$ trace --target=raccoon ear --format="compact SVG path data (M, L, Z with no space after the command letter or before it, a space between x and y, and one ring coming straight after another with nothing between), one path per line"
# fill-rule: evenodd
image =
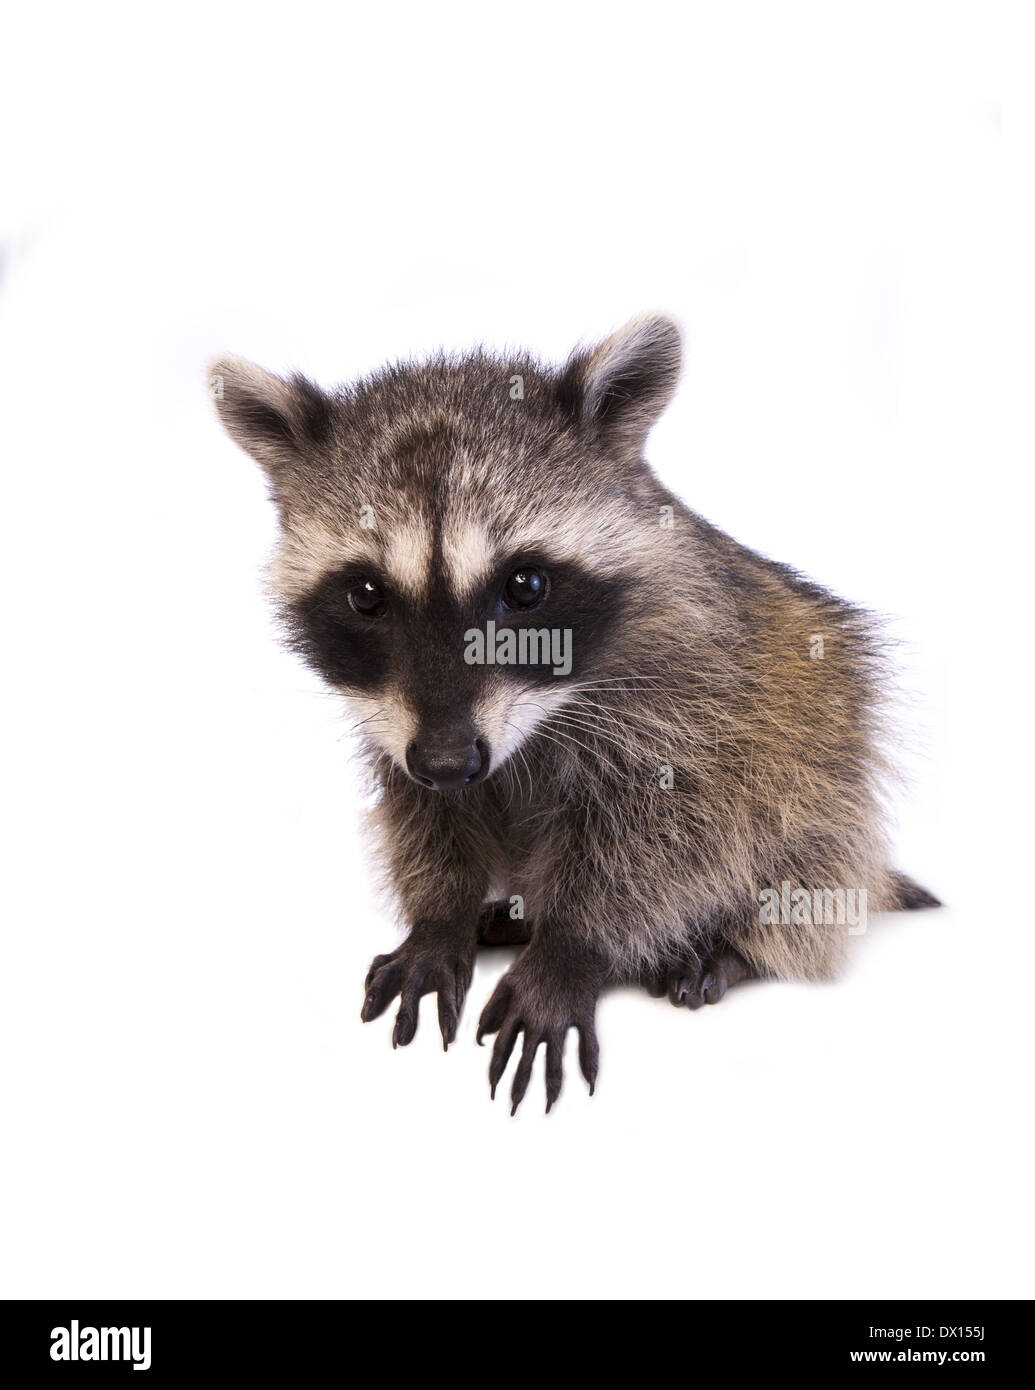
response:
M682 362L682 334L674 321L664 315L645 315L635 318L595 348L573 352L559 380L558 391L562 404L602 441L614 444L623 450L639 453L647 434L674 394Z
M256 460L275 481L300 461L312 446L324 440L329 432L332 412L332 399L310 380L297 374L285 380L244 359L228 356L212 361L209 370L209 388L221 420L229 435Z

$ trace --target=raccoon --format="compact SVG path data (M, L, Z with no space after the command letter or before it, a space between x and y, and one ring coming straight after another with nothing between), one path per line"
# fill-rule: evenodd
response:
M282 526L268 581L291 645L349 703L376 792L374 817L383 868L409 928L402 946L372 961L360 1017L373 1021L398 998L392 1045L413 1040L421 997L434 991L444 1049L454 1040L479 946L504 941L524 947L482 1010L476 1038L496 1034L488 1075L493 1096L521 1037L511 1093L513 1111L526 1093L537 1048L544 1043L547 1111L560 1095L566 1034L577 1030L579 1063L592 1094L598 1069L595 1004L608 982L635 982L689 1010L716 1003L744 978L826 980L838 970L850 928L806 907L851 890L873 910L937 906L937 900L889 865L881 791L892 770L885 730L886 650L872 618L786 567L745 548L684 505L654 477L644 457L645 438L674 393L681 368L681 332L667 316L645 315L556 369L525 355L470 354L396 365L333 393L298 375L283 379L235 357L212 364L213 393L224 428L265 469Z

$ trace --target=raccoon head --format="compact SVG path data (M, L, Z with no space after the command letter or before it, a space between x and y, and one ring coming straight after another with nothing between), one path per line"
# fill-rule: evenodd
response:
M281 520L281 538L269 570L270 584L295 649L358 711L363 733L420 784L444 791L470 786L494 773L539 726L589 681L608 682L625 639L649 611L665 581L667 533L659 524L659 504L667 499L642 460L644 438L674 392L681 358L680 331L667 317L648 316L633 321L594 349L577 350L559 371L526 357L500 358L483 353L396 366L333 394L298 376L282 379L240 359L224 358L211 366L211 390L226 431L265 469Z

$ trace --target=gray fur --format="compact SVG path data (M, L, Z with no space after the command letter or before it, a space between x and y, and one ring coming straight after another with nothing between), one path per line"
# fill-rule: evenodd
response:
M379 795L375 817L384 868L411 931L407 943L372 967L363 1017L374 1017L400 996L395 1041L410 1041L421 994L437 990L444 1041L453 1037L478 942L479 915L493 885L524 900L533 938L484 1011L482 1031L498 1031L493 1088L520 1032L526 1040L513 1094L520 1100L537 1042L547 1045L548 1099L559 1091L559 1046L569 1025L580 1029L583 1071L595 1078L594 1001L606 980L640 981L680 1002L713 1002L744 975L828 979L841 963L847 934L837 925L763 923L759 893L787 881L809 890L866 890L870 911L921 903L924 894L890 869L881 805L887 764L883 706L888 674L881 639L870 616L730 539L667 493L642 458L646 435L674 391L680 366L679 332L669 319L648 315L556 370L523 356L504 359L484 353L397 366L331 395L298 378L286 382L232 358L215 364L222 422L267 471L283 525L270 583L292 641L325 673L334 666L335 595L327 576L362 571L380 576L394 606L371 638L381 676L335 681L368 721L359 731ZM463 666L459 624L508 565L531 553L564 570L583 638L580 670L568 681ZM439 793L412 780L406 750L450 727L492 749L490 775L477 785ZM365 630L341 628L349 662ZM600 602L579 603L578 579Z

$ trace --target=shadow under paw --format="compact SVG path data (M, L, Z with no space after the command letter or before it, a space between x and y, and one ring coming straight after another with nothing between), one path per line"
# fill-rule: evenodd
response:
M480 946L506 946L525 945L532 939L532 925L524 918L511 916L511 903L507 900L501 900L484 905L479 918L478 933L478 942Z

